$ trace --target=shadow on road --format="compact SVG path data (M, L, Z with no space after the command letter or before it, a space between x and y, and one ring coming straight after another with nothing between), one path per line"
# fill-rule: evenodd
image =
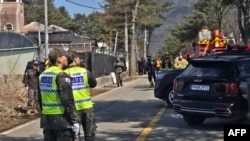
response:
M5 135L0 135L0 141L43 141L43 138L41 138L41 135L34 135L31 137L9 137Z

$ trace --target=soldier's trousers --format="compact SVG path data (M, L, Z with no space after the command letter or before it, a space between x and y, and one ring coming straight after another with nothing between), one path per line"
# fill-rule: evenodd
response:
M75 136L71 128L67 129L56 129L58 130L52 129L44 129L43 131L44 137L44 141L73 141L75 140Z
M117 85L119 88L119 86L123 86L122 81L122 73L115 73Z
M148 79L150 82L155 82L156 76L155 71L149 71L148 74ZM152 80L153 78L153 81Z
M28 100L27 107L30 108L39 108L38 101L38 90L36 89L29 89L28 92Z
M84 110L84 112L80 112L78 113L80 118L84 133L85 141L95 141L96 127L95 119L94 114L93 108L88 109Z

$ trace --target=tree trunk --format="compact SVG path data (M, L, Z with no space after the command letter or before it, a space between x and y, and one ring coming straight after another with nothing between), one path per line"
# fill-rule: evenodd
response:
M135 26L137 13L137 8L139 4L139 0L136 0L135 6L132 10L132 28L131 26L132 33L131 48L130 63L130 71L129 75L132 76L134 76L136 73L136 63L137 65L136 56L136 34L135 30L136 30Z
M249 36L250 30L250 12L249 14L250 9L250 5L248 4L250 1L250 0L244 0L244 2L241 2L238 6L238 19L239 29L241 33L242 39L244 44L247 45L250 43L249 41L250 39L250 34Z

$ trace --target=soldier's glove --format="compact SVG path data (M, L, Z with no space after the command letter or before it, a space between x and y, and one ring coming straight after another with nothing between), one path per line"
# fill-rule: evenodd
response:
M75 135L79 135L78 134L80 130L79 124L78 123L74 123L73 126L71 126L72 129L75 134Z

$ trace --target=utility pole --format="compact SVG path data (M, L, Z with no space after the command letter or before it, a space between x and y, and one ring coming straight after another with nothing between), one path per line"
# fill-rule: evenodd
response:
M144 34L144 52L143 57L146 58L146 54L147 44L147 31L145 27Z
M125 10L125 22L124 27L125 41L124 40L125 44L125 54L126 66L128 70L130 70L129 67L130 69L129 62L128 55L129 57L128 50L128 21L127 14L127 10Z
M47 8L48 10L47 6L48 8L47 1L48 0L44 0L45 15L45 57L47 60L49 52L48 43L48 11Z
M114 48L114 54L116 55L117 46L118 34L118 30L116 33L115 43Z
M39 61L43 61L44 59L44 49L42 48L41 41L41 37L40 24L38 21L37 24L38 30L37 28L38 32L38 40L39 54L38 52L39 57Z

